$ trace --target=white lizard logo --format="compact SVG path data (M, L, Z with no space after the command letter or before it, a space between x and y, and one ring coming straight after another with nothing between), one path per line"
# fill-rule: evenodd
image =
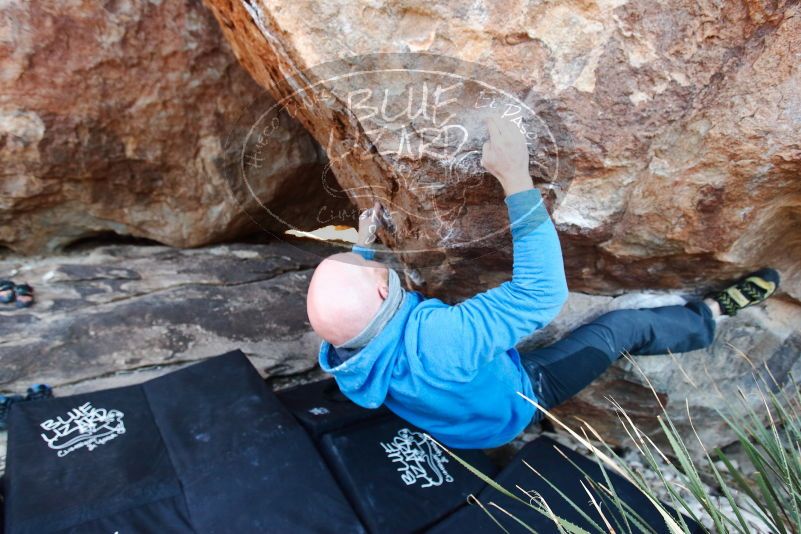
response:
M41 428L47 432L40 435L50 448L56 450L59 457L63 457L75 450L84 447L91 451L126 432L123 420L124 413L115 409L94 408L89 401L82 405L69 411L65 416L47 420L40 424Z
M444 455L442 450L423 433L412 431L407 428L401 428L390 443L380 443L389 458L394 463L400 464L397 469L401 474L401 480L407 485L412 485L422 480L421 488L427 488L453 482L453 478L448 472L445 465L449 460Z

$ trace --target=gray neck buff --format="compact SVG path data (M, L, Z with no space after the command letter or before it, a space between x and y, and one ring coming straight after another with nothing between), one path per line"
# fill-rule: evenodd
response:
M392 268L387 268L388 272L388 295L373 318L364 328L359 334L342 344L334 347L337 349L358 349L367 345L386 325L394 316L401 304L405 295L405 291L401 286L398 274Z

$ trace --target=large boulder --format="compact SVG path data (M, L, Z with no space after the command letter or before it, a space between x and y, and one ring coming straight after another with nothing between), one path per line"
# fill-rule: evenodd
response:
M746 350L757 369L766 364L783 375L796 363L799 299L801 295L801 71L801 5L790 1L656 4L645 0L609 0L529 3L515 0L475 4L461 2L286 0L207 0L241 63L326 148L337 181L361 209L378 197L392 209L394 228L380 236L407 266L407 282L429 294L454 300L487 288L509 276L511 250L500 187L476 165L483 139L481 81L502 98L496 114L516 106L530 113L518 124L532 132L533 176L546 194L561 236L570 286L573 291L612 295L638 288L666 288L696 295L758 266L773 265L783 274L783 291L774 304L722 331L725 339L708 352L685 359L709 375L688 377L657 359L644 366L663 398L677 414L688 397L709 416L715 406L713 384L743 385L753 371L736 352ZM407 101L416 108L424 84L442 89L448 71L467 81L455 93L469 103L455 112L468 140L449 155L407 148L425 145L431 125L403 112ZM616 419L602 395L612 389L621 402L646 417L654 414L652 395L629 367L616 367L572 408L612 433ZM713 445L732 440L707 419L698 422ZM701 386L694 392L686 385L691 381Z
M397 251L421 240L437 253L405 257L407 265L432 267L419 276L429 292L439 294L469 293L506 274L509 254L487 254L466 264L453 265L481 245L448 246L436 231L450 216L463 244L484 237L503 212L500 190L489 178L471 184L466 210L448 210L465 199L454 191L464 189L464 182L449 179L447 166L433 164L431 155L405 160L399 171L397 154L368 149L373 142L381 149L388 120L377 129L374 116L365 122L362 100L352 96L365 87L315 73L315 67L335 62L339 73L376 69L383 61L364 54L423 52L481 64L506 73L518 92L534 93L541 109L551 110L565 160L575 177L553 216L561 232L572 290L605 291L646 287L695 287L766 263L782 270L786 294L801 298L801 179L801 150L797 133L801 124L801 8L794 1L699 4L689 1L663 6L645 0L581 1L547 3L504 1L471 8L460 2L376 1L249 1L207 0L240 61L255 78L285 104L328 151L336 178L362 208L370 205L370 195L357 195L359 189L383 196L398 209L397 232L383 239ZM368 79L377 96L388 90L393 114L405 103L405 79L388 76ZM344 157L353 146L365 147L360 157ZM480 124L470 124L472 137L481 137ZM428 189L417 187L423 181L447 186ZM423 135L410 129L410 140Z
M0 161L0 245L23 253L51 251L83 238L110 232L147 238L175 246L192 246L229 238L253 230L251 219L238 207L223 159L226 135L251 103L265 93L237 63L211 14L198 2L155 2L125 0L102 2L4 2L0 8ZM318 146L298 124L287 120L283 142L267 148L270 166L262 171L271 178L258 193L261 203L303 206L308 197L302 181L315 176L319 158Z

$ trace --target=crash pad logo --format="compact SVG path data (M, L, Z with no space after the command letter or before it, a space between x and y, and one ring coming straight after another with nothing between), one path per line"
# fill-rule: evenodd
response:
M407 428L399 429L396 436L388 443L380 443L391 462L398 464L397 469L403 482L410 486L419 483L422 488L427 488L453 482L453 478L448 472L445 465L448 461L439 447L423 433L413 431Z
M359 213L351 202L366 208L378 200L387 211L382 238L391 250L418 265L444 249L461 254L482 253L502 242L510 226L496 180L480 165L483 146L489 137L485 119L492 117L511 123L525 138L529 153L529 173L551 211L565 197L573 176L570 138L554 107L525 83L486 66L432 54L406 53L361 55L319 65L279 82L272 94L285 96L255 103L232 130L225 146L225 168L231 191L243 210L264 228L302 235L325 225L354 227ZM281 166L292 163L286 157L301 150L292 146L302 140L302 130L292 116L312 125L310 130L326 154L318 172L304 171L304 182L291 185L305 196L296 201L312 208L298 209L298 205L274 200L283 186L289 192Z
M124 413L116 409L95 408L90 401L69 411L66 415L44 421L40 426L45 432L40 435L50 448L56 450L59 457L63 457L78 449L83 448L91 451L125 433L125 427L123 421Z

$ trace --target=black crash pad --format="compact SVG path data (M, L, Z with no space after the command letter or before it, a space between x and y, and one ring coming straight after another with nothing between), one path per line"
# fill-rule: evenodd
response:
M275 392L279 399L316 440L325 433L343 429L354 424L376 418L385 417L392 414L384 407L373 409L366 409L354 403L342 393L334 379L327 379L282 390Z
M370 532L374 533L399 532L403 533L417 531L444 517L466 503L468 494L478 494L484 486L482 481L459 464L414 426L395 416L369 421L341 431L325 434L322 439L323 452L346 494ZM494 465L481 450L459 450L454 452L469 463L490 476L495 473Z
M363 528L307 434L275 397L243 354L236 350L139 385L79 395L16 404L11 408L5 487L6 504L5 519L6 533L92 532L364 532Z
M495 479L498 484L518 496L524 497L518 487L541 495L556 515L591 532L595 530L567 501L523 463L525 461L556 486L573 502L582 507L583 511L604 529L603 521L596 511L581 484L589 485L583 472L599 483L606 485L601 469L596 462L546 437L540 437L523 448L506 468ZM513 534L530 532L503 512L488 506L488 502L493 502L512 514L537 532L544 533L555 533L559 531L550 519L488 486L477 496L484 506L503 527ZM478 505L468 505L427 531L431 534L496 533L502 531ZM657 532L669 532L664 520L657 510L636 487L607 469L607 473L618 496L637 512L646 523ZM639 532L633 524L630 529L618 527L615 521L624 526L622 516L609 505L600 500L598 492L593 492L594 497L601 505L605 515L617 532ZM692 532L704 532L700 527L685 517ZM557 448L568 457L570 461L557 452ZM573 461L580 470L569 462Z

